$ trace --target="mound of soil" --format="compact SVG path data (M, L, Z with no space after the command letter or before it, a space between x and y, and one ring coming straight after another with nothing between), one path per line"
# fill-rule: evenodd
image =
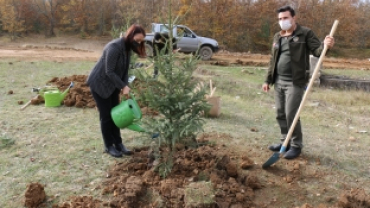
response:
M216 146L203 146L193 149L182 145L178 145L178 150L173 156L173 166L170 174L164 179L160 176L160 172L166 170L163 163L156 160L152 156L151 151L147 148L143 148L135 151L134 155L129 161L115 164L109 173L110 178L105 182L102 190L102 194L113 194L113 199L105 205L112 207L143 207L143 208L156 207L257 207L253 201L254 195L254 190L262 188L257 176L252 174L243 174L238 171L238 164L234 161L226 154L221 151L222 147ZM165 155L169 153L166 149L161 149L162 155Z
M47 84L58 88L60 92L64 92L70 85L73 81L73 87L69 89L69 91L61 104L63 104L68 107L87 108L92 108L96 107L95 101L90 91L90 87L86 83L88 75L74 75L67 77L55 77L48 81ZM143 115L157 115L159 113L149 108L145 105L139 101L138 102L140 107ZM31 102L32 105L38 105L46 102L41 95L36 96L38 97L32 99ZM133 88L135 88L139 92L142 90L138 89L141 85L140 82L142 81L135 79L132 84Z
M44 202L46 198L46 194L44 190L44 186L38 183L32 183L28 185L25 194L25 201L24 206L28 208L36 208L38 207Z
M85 75L73 75L69 77L64 77L60 78L56 77L52 78L48 83L54 85L59 88L60 91L63 91L68 88L72 81L74 85L66 96L64 100L64 105L68 107L72 107L74 106L80 108L88 107L89 108L93 108L97 105L96 104L93 98L89 87L86 83L87 76Z

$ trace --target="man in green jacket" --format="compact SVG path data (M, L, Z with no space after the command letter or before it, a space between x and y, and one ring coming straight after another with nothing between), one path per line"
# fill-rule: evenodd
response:
M270 85L274 85L275 95L275 105L277 113L276 119L280 127L281 135L281 143L269 146L270 151L279 151L293 121L305 91L306 85L309 79L309 70L310 66L309 59L309 55L320 56L323 49L323 45L310 28L302 26L296 23L296 18L294 9L289 6L284 6L277 10L279 22L281 30L274 35L272 49L272 56L263 88L265 92L269 91ZM287 148L287 152L282 156L287 159L293 159L299 156L303 147L302 140L302 134L300 121L298 120ZM334 41L333 37L326 36L324 42L329 49L333 47Z

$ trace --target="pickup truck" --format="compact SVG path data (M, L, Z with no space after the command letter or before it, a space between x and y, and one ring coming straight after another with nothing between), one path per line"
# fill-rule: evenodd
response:
M211 59L212 55L219 50L218 42L215 40L210 38L198 36L191 30L187 27L183 25L173 25L173 35L177 40L177 47L180 52L189 53L196 53L200 56L202 60L207 60ZM166 24L152 23L152 29L151 33L147 33L145 38L145 42L146 52L149 57L153 55L153 40L155 32L168 32L168 28Z

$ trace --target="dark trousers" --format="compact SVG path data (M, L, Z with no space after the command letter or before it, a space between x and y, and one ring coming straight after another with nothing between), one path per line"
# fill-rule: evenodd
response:
M114 123L111 116L111 109L117 105L119 104L119 95L120 91L119 90L115 90L111 96L106 99L100 97L98 94L91 90L93 96L99 111L100 123L102 135L105 147L108 147L113 145L114 144L121 144L122 142L121 133L120 135L120 130Z
M158 76L159 72L158 66L156 66L156 62L158 62L158 57L156 54L154 57L154 66L153 77L154 77Z
M294 118L299 107L304 94L304 87L295 86L292 82L282 83L278 81L275 85L274 90L275 88L275 102L277 115L276 119L280 127L282 137L281 140L284 141L288 133L290 127L293 122ZM298 120L294 129L292 135L290 142L291 146L302 148L303 146L302 142L303 138L300 119Z

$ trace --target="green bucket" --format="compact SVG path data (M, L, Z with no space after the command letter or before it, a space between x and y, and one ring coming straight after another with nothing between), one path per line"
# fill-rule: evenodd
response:
M141 119L142 115L140 108L137 103L134 99L130 99L123 101L118 105L111 109L111 116L113 121L117 127L121 128L121 129L129 126L134 123L135 120Z

